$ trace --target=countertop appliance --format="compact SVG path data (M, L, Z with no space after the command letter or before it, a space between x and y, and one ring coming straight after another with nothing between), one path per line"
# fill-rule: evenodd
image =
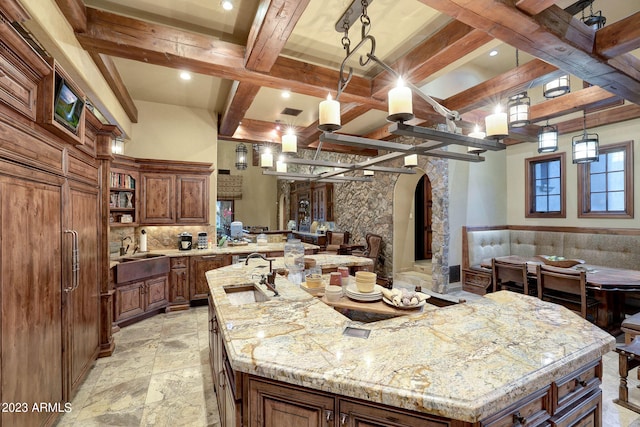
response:
M206 232L199 232L198 234L197 247L199 249L207 249L208 247L208 233Z
M182 232L184 233L179 234L179 241L178 246L179 244L179 250L191 250L193 245L193 241L192 234L187 232Z

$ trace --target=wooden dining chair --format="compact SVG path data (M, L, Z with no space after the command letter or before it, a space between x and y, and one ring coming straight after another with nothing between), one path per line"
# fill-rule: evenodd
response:
M527 263L520 263L516 264L497 260L493 257L492 262L492 272L493 292L505 289L529 295L530 290L529 286L529 282L527 274Z
M579 314L584 318L595 322L597 318L597 309L599 302L588 295L588 290L586 287L586 271L578 271L562 268L556 268L543 265L536 265L536 272L538 295L540 299L562 305ZM589 319L588 315L588 311L595 308L595 313Z

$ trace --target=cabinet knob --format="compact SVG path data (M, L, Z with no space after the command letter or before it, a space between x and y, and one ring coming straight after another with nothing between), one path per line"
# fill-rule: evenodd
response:
M579 378L577 378L575 379L576 387L578 386L587 387L587 382L586 380L582 380Z

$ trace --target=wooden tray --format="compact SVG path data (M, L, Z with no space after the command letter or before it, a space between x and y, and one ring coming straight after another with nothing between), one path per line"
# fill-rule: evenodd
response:
M546 265L563 268L570 268L578 264L583 264L585 260L575 259L551 260L545 255L534 256L541 261Z

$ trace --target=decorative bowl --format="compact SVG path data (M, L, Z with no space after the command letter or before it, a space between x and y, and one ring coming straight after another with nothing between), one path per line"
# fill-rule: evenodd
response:
M567 259L560 256L556 256L540 255L535 257L539 259L546 265L563 268L570 268L578 264L584 263L584 260L576 259Z

